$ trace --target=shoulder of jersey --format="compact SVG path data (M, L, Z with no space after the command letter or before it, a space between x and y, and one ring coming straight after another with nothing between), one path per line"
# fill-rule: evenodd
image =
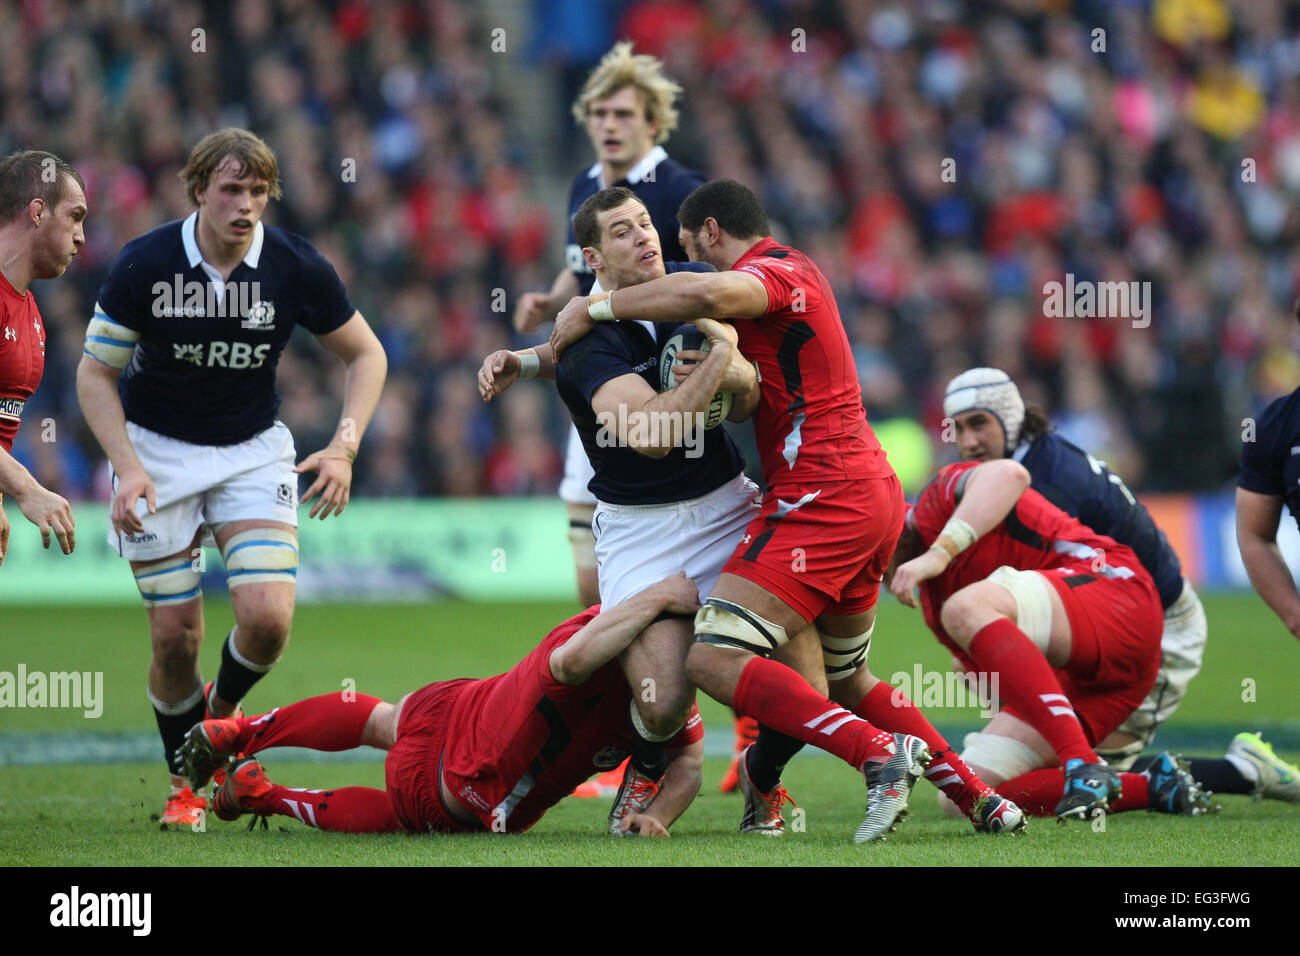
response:
M127 242L123 247L119 259L129 255L138 256L143 253L146 257L158 254L168 255L182 247L180 231L183 220L176 220L159 226Z
M708 263L689 261L687 262L665 262L665 268L667 273L683 272L710 273L718 271L713 266Z

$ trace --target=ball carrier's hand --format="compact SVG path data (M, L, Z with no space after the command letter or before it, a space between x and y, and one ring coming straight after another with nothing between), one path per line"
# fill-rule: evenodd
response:
M484 361L477 374L477 383L480 394L485 402L490 402L492 398L501 394L511 386L519 376L520 366L519 356L511 350L499 350L489 355Z
M337 516L342 514L349 500L356 452L340 444L333 442L324 449L310 455L293 469L300 474L309 471L317 472L317 477L302 498L301 503L306 504L319 494L319 499L308 514L310 519L319 516L322 521L332 513Z
M136 502L144 497L150 514L156 514L156 495L153 483L143 468L133 468L117 474L117 486L111 509L111 519L113 527L117 532L130 537L144 532L143 523L136 510Z

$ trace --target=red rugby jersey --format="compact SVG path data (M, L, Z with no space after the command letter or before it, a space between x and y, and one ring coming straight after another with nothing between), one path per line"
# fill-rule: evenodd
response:
M615 768L631 751L634 739L630 721L631 692L617 659L603 666L581 685L571 687L554 680L549 663L550 655L597 615L599 608L591 608L559 625L526 657L507 673L467 685L456 701L447 732L443 769L446 783L458 801L482 820L489 830L498 819L510 833L528 829L549 809L595 772ZM688 723L667 746L680 747L702 739L703 731L698 711L693 707Z
M751 247L732 267L757 277L768 291L769 309L755 320L736 320L740 349L748 360L758 363L762 381L761 399L754 423L764 476L769 486L777 483L859 479L893 475L893 471L866 418L857 371L833 294L825 277L807 256L768 237Z
M45 332L34 297L29 290L25 295L20 295L0 272L0 447L11 452L25 405L40 384L43 374L45 358Z
M921 604L928 627L963 660L969 660L943 631L939 614L946 598L970 584L988 578L998 567L1007 566L1020 570L1058 571L1068 580L1073 575L1145 578L1154 594L1154 583L1131 549L1091 529L1055 506L1033 489L1027 489L1001 523L955 557L943 573L922 583L920 588ZM943 468L920 494L913 515L924 546L932 545L956 509L959 490L964 490L963 477L980 463L963 461Z

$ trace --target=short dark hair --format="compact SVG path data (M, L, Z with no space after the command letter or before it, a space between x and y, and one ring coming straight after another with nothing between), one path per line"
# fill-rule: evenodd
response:
M630 200L641 201L633 191L627 187L617 186L600 190L582 203L573 219L573 232L580 248L593 247L599 249L601 236L597 218L599 213L619 207Z
M771 231L765 211L755 194L741 183L728 179L718 179L703 184L688 195L678 209L678 223L688 232L694 234L702 227L706 218L713 218L724 231L734 238L743 239L769 236Z
M12 153L0 162L0 224L8 224L19 217L33 199L40 198L52 209L64 199L67 191L65 177L72 177L84 191L85 181L68 163L53 153L40 150L23 150ZM48 171L52 169L55 173L52 177Z

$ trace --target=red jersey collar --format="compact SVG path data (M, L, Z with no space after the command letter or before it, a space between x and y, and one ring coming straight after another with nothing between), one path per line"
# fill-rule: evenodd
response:
M782 245L775 241L772 237L768 236L760 240L752 246L733 264L732 269L735 269L749 260L755 257L762 255L771 249Z

